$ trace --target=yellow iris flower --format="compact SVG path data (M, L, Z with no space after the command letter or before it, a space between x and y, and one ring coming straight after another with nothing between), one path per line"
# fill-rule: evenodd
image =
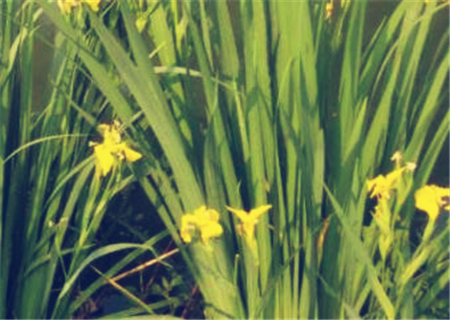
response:
M121 141L121 136L117 122L112 125L104 124L99 125L99 129L102 133L103 137L103 142L101 143L90 142L90 146L94 146L94 153L97 161L96 170L97 176L106 176L116 164L120 161L134 162L142 158L142 155L128 147L126 143Z
M240 219L241 223L239 227L243 234L245 238L246 243L251 249L255 249L256 245L255 232L255 226L259 220L259 217L264 213L268 211L273 206L269 205L264 205L254 209L250 210L250 213L243 210L237 210L230 207L227 207L228 210L232 212Z
M380 175L373 179L367 182L369 192L372 191L370 197L384 198L389 199L390 195L390 191L395 188L395 184L400 180L404 171L407 168L405 167L395 170L387 175L386 176Z
M64 14L68 14L71 13L72 9L78 6L83 2L90 6L91 9L95 12L99 11L99 7L101 0L57 0L57 3L60 9Z
M371 198L376 197L378 199L382 198L389 199L390 197L391 190L396 189L398 184L402 177L405 170L409 171L413 171L417 166L413 163L408 163L403 167L401 167L386 175L387 176L380 175L373 179L367 181L368 191L371 192L370 196Z
M184 214L181 219L181 226L180 233L181 237L186 244L192 242L192 236L197 230L200 234L201 239L204 244L208 244L209 241L213 238L219 237L223 233L223 229L219 222L220 215L216 210L212 209L207 209L206 206L201 206L192 213Z
M426 185L416 191L415 196L415 206L419 209L425 211L428 215L430 219L434 221L438 216L441 209L442 208L446 210L450 209L449 201L450 195L450 188L444 188L433 185Z
M402 155L400 152L396 152L391 159L395 164L397 169L386 175L380 175L373 179L367 181L368 192L370 193L371 198L377 197L377 203L373 216L374 220L380 229L381 233L378 244L382 259L385 260L391 249L394 238L394 227L392 221L392 214L390 210L390 204L389 200L393 190L397 190L396 198L398 203L402 203L407 195L408 185L408 176L404 175L406 171L412 172L416 169L416 164L407 162L405 166L401 167Z

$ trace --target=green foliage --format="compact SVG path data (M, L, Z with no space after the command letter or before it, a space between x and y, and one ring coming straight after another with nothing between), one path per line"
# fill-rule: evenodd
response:
M55 37L53 61L46 74L34 74L40 61L34 57L34 43L37 39L44 43L50 39L36 38L37 28L43 21L42 9L35 1L5 1L0 4L2 25L1 84L2 99L0 112L0 231L1 281L0 318L69 318L75 310L68 305L75 303L68 291L87 260L88 255L95 245L95 237L110 199L132 181L116 174L101 182L93 176L94 160L88 147L88 142L95 132L96 116L101 114L105 103L77 57L78 47L59 34ZM33 81L44 81L47 85L48 96L43 105L36 105ZM82 23L74 34L87 43L87 48L95 52L98 48L95 37L85 33L86 28ZM78 306L88 299L88 295L76 301ZM55 294L55 289L59 290L59 296ZM143 249L136 250L142 255ZM59 13L60 19L66 19Z
M134 305L129 310L109 316L136 317L182 303L170 293L180 280L163 280L151 290L166 300L152 304L112 280L117 273L149 249L157 260L166 258L153 247L169 233L202 294L205 318L391 318L448 317L448 304L439 300L448 285L448 228L444 213L438 223L428 222L424 230L414 206L414 192L427 183L448 133L448 16L443 16L447 3L403 1L393 4L374 22L370 13L380 4L361 1L333 1L334 9L329 11L329 3L309 1L198 1L103 1L97 13L82 3L69 14L63 14L55 2L1 2L2 47L0 81L2 96L0 120L0 218L1 280L0 317L67 318L103 285L112 285ZM138 182L167 228L142 244L123 243L95 248L95 237L110 199L133 181ZM124 165L101 181L93 176L94 161L87 146L96 125L119 119L128 138L144 157L136 163ZM367 208L367 180L396 169L390 159L397 151L403 156L396 164L416 163L418 168L386 202L392 241L388 248L382 246L384 235L376 220L374 208ZM44 106L33 106L33 44L35 31L44 16L54 24L58 34L48 41L54 46L55 56L49 77L49 97ZM186 245L180 237L181 217L204 205L219 211L224 234L207 245L199 241ZM79 276L95 259L133 247L133 251L112 266L83 291L82 298L74 300L70 297ZM270 203L272 209L259 217L255 231L258 246L251 247L242 235L252 229L240 226L241 220L226 210L226 206L247 211ZM56 283L57 269L63 269L62 283ZM58 290L53 303L50 292L56 286ZM444 20L444 29L435 27Z

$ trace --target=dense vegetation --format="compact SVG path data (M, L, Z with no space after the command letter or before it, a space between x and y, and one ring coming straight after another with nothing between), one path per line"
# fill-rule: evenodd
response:
M449 134L449 40L448 1L367 2L363 1L117 1L97 0L17 1L0 1L0 318L84 318L95 317L269 318L405 318L449 318L448 138Z

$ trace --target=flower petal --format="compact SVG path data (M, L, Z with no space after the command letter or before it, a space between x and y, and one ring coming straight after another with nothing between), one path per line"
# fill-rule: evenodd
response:
M78 4L76 0L57 0L57 4L62 12L65 14L67 14L71 12L72 8L76 7Z
M114 156L113 156L107 148L103 145L99 144L99 145L94 146L94 152L97 160L97 164L101 169L102 175L105 176L110 172L115 162Z
M126 161L130 162L134 162L142 158L142 155L138 152L135 151L131 149L125 144L124 143L123 152L124 152Z
M185 243L190 243L192 240L192 235L195 230L195 221L196 221L195 217L191 214L186 214L181 217L181 224L180 233L181 237Z
M248 213L243 210L237 210L227 206L226 208L230 211L236 214L239 219L241 220L241 224L239 226L239 230L243 233L246 243L253 251L256 247L255 232L255 226L258 221L258 218L272 207L271 205L264 205L252 210Z
M212 238L218 237L223 234L223 229L221 225L216 222L212 222L202 227L200 230L202 240L205 244Z
M98 12L99 11L99 7L101 0L84 0L85 3L89 5L94 12Z
M389 198L390 192L391 190L396 188L399 180L402 178L403 172L407 169L406 165L405 167L399 168L388 174L386 176L380 175L373 179L367 181L368 191L372 191L370 195L371 198L376 197L381 198L379 197Z
M247 212L243 210L237 210L230 207L226 206L227 210L228 210L232 212L243 222L249 221L249 216Z
M223 232L222 226L218 223L220 216L216 210L212 209L207 209L207 207L203 205L195 210L192 214L186 214L182 216L181 221L181 226L180 233L182 238L184 242L189 243L192 241L192 236L196 229L198 230L203 243L206 244L212 238L220 236Z
M272 205L264 205L257 208L251 210L249 214L250 217L254 220L258 219L261 215L267 211L272 208Z
M426 212L431 220L435 220L439 214L441 206L442 206L445 210L447 206L442 199L450 196L450 188L443 188L433 185L427 185L416 191L415 196L415 204L417 208L421 210Z

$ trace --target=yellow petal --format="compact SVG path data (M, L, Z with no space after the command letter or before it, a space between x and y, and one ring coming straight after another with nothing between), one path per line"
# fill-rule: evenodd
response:
M227 210L228 210L232 212L243 222L249 221L249 216L247 212L243 210L237 210L230 207L226 206Z
M94 150L97 160L97 172L100 171L100 175L106 175L113 167L118 160L125 160L129 162L134 162L142 158L142 155L138 152L128 147L127 143L121 142L121 136L118 121L111 125L107 124L101 124L97 127L103 136L103 143L89 143L90 146L94 146Z
M223 229L221 225L216 222L212 222L202 227L200 230L202 240L205 244L212 238L218 237L223 234Z
M216 210L212 209L207 209L206 206L203 206L193 212L196 219L196 223L198 228L199 228L202 233L207 229L214 226L215 225L219 225L218 223L220 216L218 212ZM209 233L208 231L205 232Z
M380 175L373 179L367 182L369 192L372 191L370 195L371 198L376 197L374 196L389 198L389 194L391 190L395 188L398 182L402 177L403 171L407 169L407 167L402 167L386 175L386 177Z
M205 210L206 212L206 207L207 206L203 205L198 208L194 210L193 215L196 216L202 215Z
M111 170L115 162L114 156L110 153L108 148L107 148L103 145L99 144L99 145L94 146L94 151L97 161L98 166L102 169L102 173L105 177Z
M331 2L326 3L325 8L325 19L329 19L333 14L334 10L334 6L333 1L329 1Z
M239 225L239 230L244 234L247 245L254 250L256 246L255 235L255 226L258 221L258 218L272 207L271 205L264 205L254 209L252 209L249 214L243 210L236 210L230 207L225 207L230 211L236 214L239 219L243 222Z
M182 239L185 243L190 243L192 240L192 231L189 229L184 228L183 230L182 228L180 234Z
M57 4L62 12L65 14L67 14L71 12L72 8L78 6L79 4L77 0L57 0Z
M267 211L272 208L272 205L264 205L257 208L251 210L249 214L250 217L254 220L258 219L259 217L260 216Z
M103 141L101 144L104 148L108 150L110 154L115 155L120 160L125 160L129 162L134 162L142 158L142 154L130 148L126 143L121 141L121 135L118 122L113 123L115 124L101 124L97 127L103 136Z
M193 215L195 218L195 220L196 224L201 226L202 225L208 223L208 217L206 213L207 209L204 205L194 210Z
M427 185L416 191L415 196L415 204L417 208L421 210L426 212L431 220L435 220L439 214L441 207L445 209L448 207L448 200L444 200L450 197L450 188L443 188L433 185Z
M95 12L99 11L99 7L101 0L84 0L84 2L88 4L94 12Z
M407 167L403 167L396 170L395 170L387 175L386 176L386 183L388 188L390 189L397 183L399 179L401 179L403 172L406 168Z
M125 154L126 161L130 162L134 162L142 158L142 156L140 153L129 148L125 145L123 149L123 151Z
M204 210L202 216L203 214L204 219L206 219L209 221L214 222L218 222L220 218L220 214L215 210L210 208L211 209L206 209Z
M372 191L371 195L369 196L372 198L381 194L384 192L386 184L386 180L384 176L380 175L375 178L367 181L368 190L369 192Z
M189 243L192 241L192 236L196 229L199 231L203 243L206 244L212 238L220 236L223 232L222 226L218 223L220 216L218 212L213 209L209 209L208 210L206 206L202 206L194 210L193 214L186 214L182 216L181 223L181 228L180 233L182 238L184 242Z
M191 214L186 214L181 217L181 224L180 233L181 237L185 243L190 243L192 240L192 234L195 230L195 217Z

